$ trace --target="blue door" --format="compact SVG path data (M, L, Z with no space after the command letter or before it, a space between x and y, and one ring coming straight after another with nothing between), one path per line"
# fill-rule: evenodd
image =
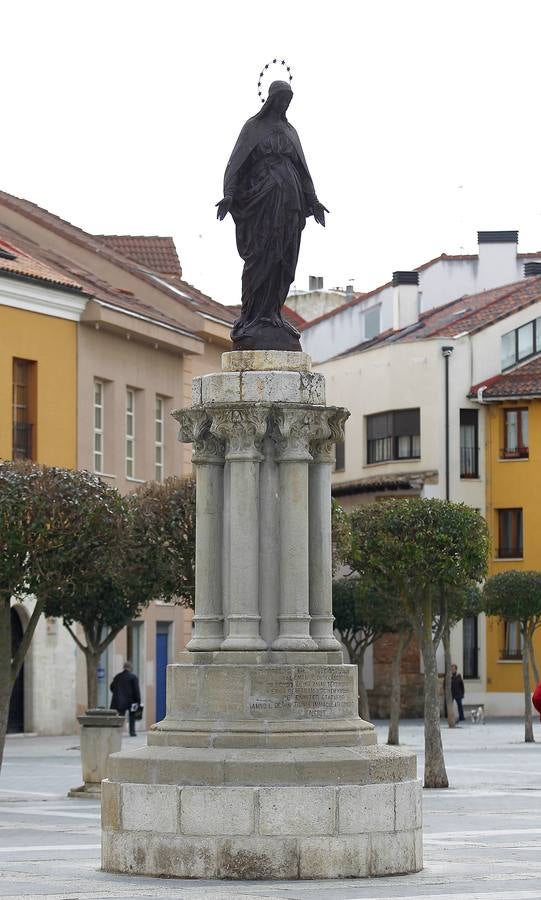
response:
M156 642L156 722L162 721L166 714L166 671L168 663L169 627L169 623L157 623Z

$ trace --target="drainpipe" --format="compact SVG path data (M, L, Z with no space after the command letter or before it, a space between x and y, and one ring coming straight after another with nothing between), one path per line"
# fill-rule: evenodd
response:
M450 500L450 460L449 437L449 360L454 348L453 346L443 346L441 350L445 363L445 499Z

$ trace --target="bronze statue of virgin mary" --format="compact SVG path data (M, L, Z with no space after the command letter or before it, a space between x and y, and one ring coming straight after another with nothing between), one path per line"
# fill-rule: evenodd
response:
M244 262L242 278L242 311L231 332L234 350L300 350L299 331L282 318L281 311L294 278L299 253L301 236L307 217L313 215L318 224L325 225L325 208L318 200L297 132L285 116L293 95L290 85L284 81L273 81L270 86L267 99L259 112L245 123L228 162L224 178L224 197L218 204L217 218L223 220L229 211L235 221L237 249Z

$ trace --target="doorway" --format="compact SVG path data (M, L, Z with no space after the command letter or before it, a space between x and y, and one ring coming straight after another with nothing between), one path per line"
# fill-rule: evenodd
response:
M19 733L24 732L24 663L18 675L13 688L10 701L7 733ZM15 608L11 606L11 639L12 657L22 641L23 633L23 628L21 620Z
M170 646L171 622L157 622L156 627L156 652L155 656L156 672L156 709L155 714L157 722L161 721L166 716L166 672L170 654Z

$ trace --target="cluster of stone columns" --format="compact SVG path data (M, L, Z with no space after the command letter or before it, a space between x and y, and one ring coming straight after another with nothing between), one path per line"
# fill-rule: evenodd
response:
M336 650L340 646L333 634L331 579L331 512L330 483L335 441L340 440L348 413L342 409L304 404L228 403L194 407L176 412L182 441L192 442L197 482L196 587L194 634L188 646L189 651Z

